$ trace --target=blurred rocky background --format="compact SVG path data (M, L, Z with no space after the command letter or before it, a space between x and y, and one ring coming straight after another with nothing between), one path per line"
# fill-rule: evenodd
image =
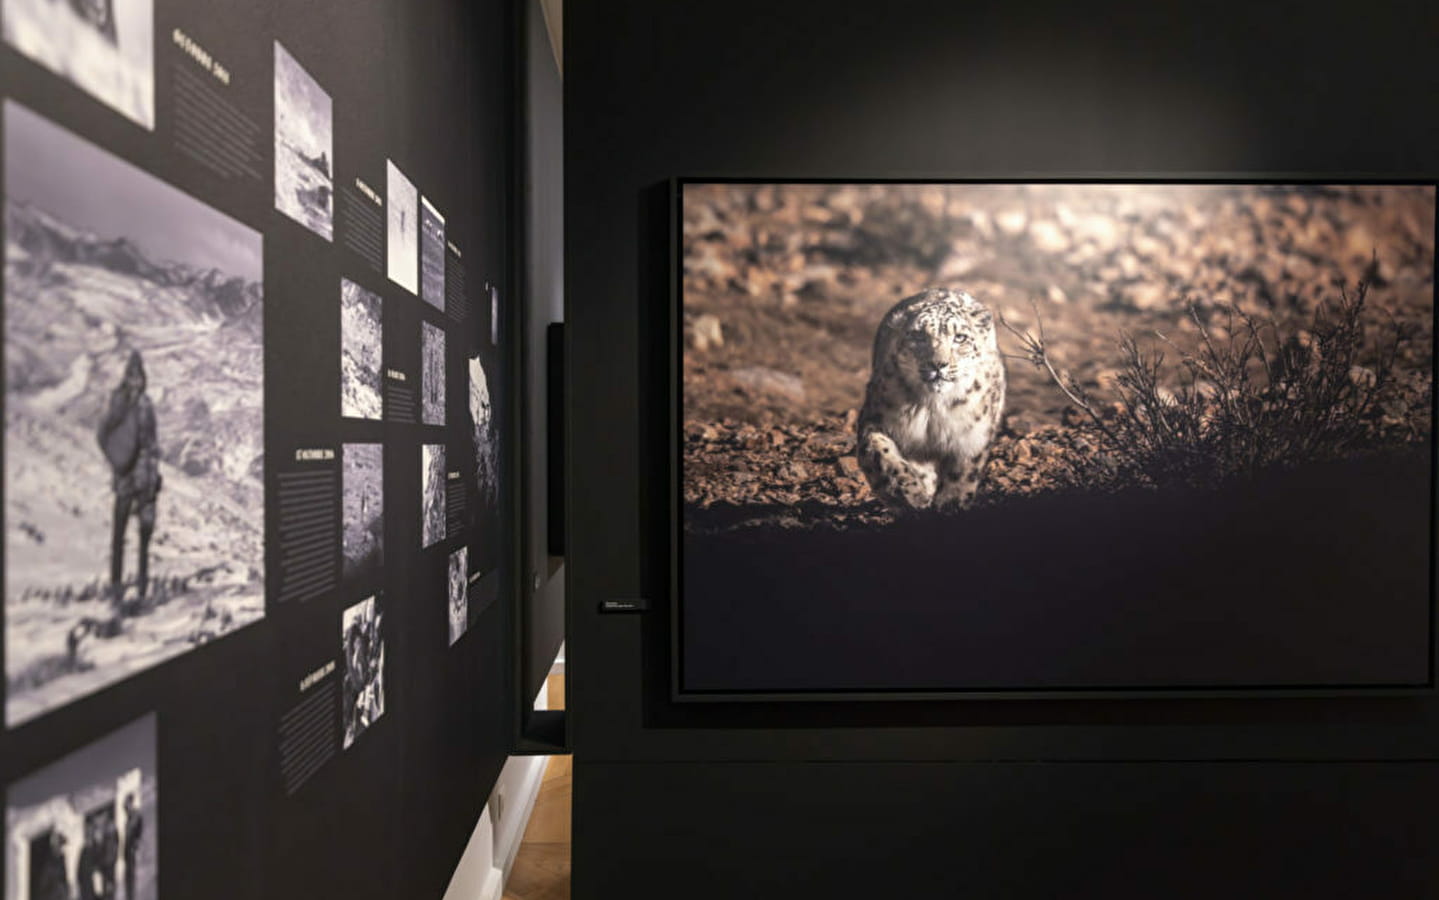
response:
M1051 362L1098 398L1112 397L1122 364L1117 341L1125 333L1170 355L1199 348L1201 336L1190 306L1214 336L1225 338L1226 306L1272 320L1301 337L1317 306L1367 280L1368 328L1401 323L1411 334L1394 365L1423 397L1424 420L1389 424L1425 438L1432 367L1435 194L1428 186L1064 185L686 185L683 203L683 388L684 496L687 505L743 520L754 511L784 522L884 520L854 459L854 425L869 374L872 336L882 316L896 302L930 285L966 289L1019 329L1034 332L1041 319ZM981 503L1059 487L1065 455L1087 452L1079 414L1049 376L1030 365L1016 336L999 329L1009 378L1006 423L995 445ZM1165 366L1180 391L1182 369Z

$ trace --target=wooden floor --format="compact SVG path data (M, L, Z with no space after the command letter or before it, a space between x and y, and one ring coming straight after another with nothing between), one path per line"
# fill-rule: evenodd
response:
M540 791L503 895L503 900L567 900L570 896L571 834L571 758L567 756L552 756L548 760ZM563 709L564 675L556 674L549 676L549 709Z

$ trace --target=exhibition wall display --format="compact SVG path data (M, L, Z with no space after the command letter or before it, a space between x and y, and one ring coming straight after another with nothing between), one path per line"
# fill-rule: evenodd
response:
M987 695L1427 688L1430 683L1435 190L1433 184L1231 183L688 183L679 186L678 354L678 691L680 698L830 693Z
M2 0L0 147L3 151L3 608L4 728L0 735L5 900L87 897L388 897L443 888L506 752L509 570L506 335L499 322L508 280L509 4L271 3L222 7L190 0Z

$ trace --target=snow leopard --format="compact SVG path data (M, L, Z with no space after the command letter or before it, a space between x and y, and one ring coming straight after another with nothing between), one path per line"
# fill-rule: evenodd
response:
M884 315L875 335L871 375L857 425L857 460L873 491L894 511L965 509L972 503L987 464L991 441L1000 425L1005 399L1006 377L991 311L967 292L930 288L899 302Z

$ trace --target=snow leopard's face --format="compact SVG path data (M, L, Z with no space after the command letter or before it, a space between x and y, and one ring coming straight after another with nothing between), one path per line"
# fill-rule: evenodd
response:
M899 373L911 391L941 394L950 390L988 352L992 352L994 337L992 318L987 310L967 295L948 293L913 306L894 324L896 344L893 349Z

